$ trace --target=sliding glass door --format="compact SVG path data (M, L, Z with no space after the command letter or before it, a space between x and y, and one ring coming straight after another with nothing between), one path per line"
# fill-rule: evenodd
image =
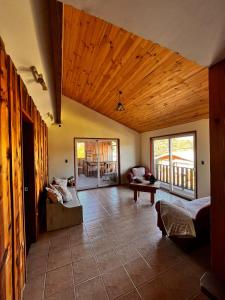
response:
M75 139L75 167L76 185L78 190L82 190L87 189L107 186L111 185L115 185L119 183L119 140L115 139L93 139Z
M195 137L195 133L187 133L189 134L174 135L163 137L157 138L153 138L151 144L153 156L152 161L154 173L157 179L161 182L161 186L177 194L190 198L196 198L196 162L195 143L196 145Z

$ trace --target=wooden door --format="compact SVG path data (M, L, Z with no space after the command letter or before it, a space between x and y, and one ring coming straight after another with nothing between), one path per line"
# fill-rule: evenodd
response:
M33 123L27 120L23 116L22 127L22 131L23 139L22 143L23 147L22 146L23 158L23 182L24 200L25 222L26 249L26 254L28 254L31 243L35 242L37 240L36 217L36 212L35 189L34 166L34 132Z

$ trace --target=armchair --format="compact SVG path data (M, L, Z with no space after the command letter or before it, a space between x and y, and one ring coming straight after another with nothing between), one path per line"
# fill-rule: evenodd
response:
M146 180L148 176L152 175L151 174L150 171L148 167L138 166L134 166L136 167L131 168L128 173L127 176L128 181L129 183L133 182L135 178L142 179L142 180Z

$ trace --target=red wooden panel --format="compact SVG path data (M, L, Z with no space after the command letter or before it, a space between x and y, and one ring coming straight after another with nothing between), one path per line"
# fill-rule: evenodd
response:
M225 60L222 61L209 69L209 93L210 127L210 158L211 180L211 195L212 199L211 210L211 257L212 267L216 275L225 279Z

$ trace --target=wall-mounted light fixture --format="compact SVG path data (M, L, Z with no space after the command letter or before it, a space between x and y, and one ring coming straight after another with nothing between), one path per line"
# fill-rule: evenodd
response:
M52 123L54 120L54 118L52 113L48 112L46 114L46 119L49 119Z
M31 66L30 68L34 78L35 79L37 83L41 84L41 85L43 89L43 90L47 90L47 87L45 82L43 78L43 75L38 73L38 72L35 66Z

